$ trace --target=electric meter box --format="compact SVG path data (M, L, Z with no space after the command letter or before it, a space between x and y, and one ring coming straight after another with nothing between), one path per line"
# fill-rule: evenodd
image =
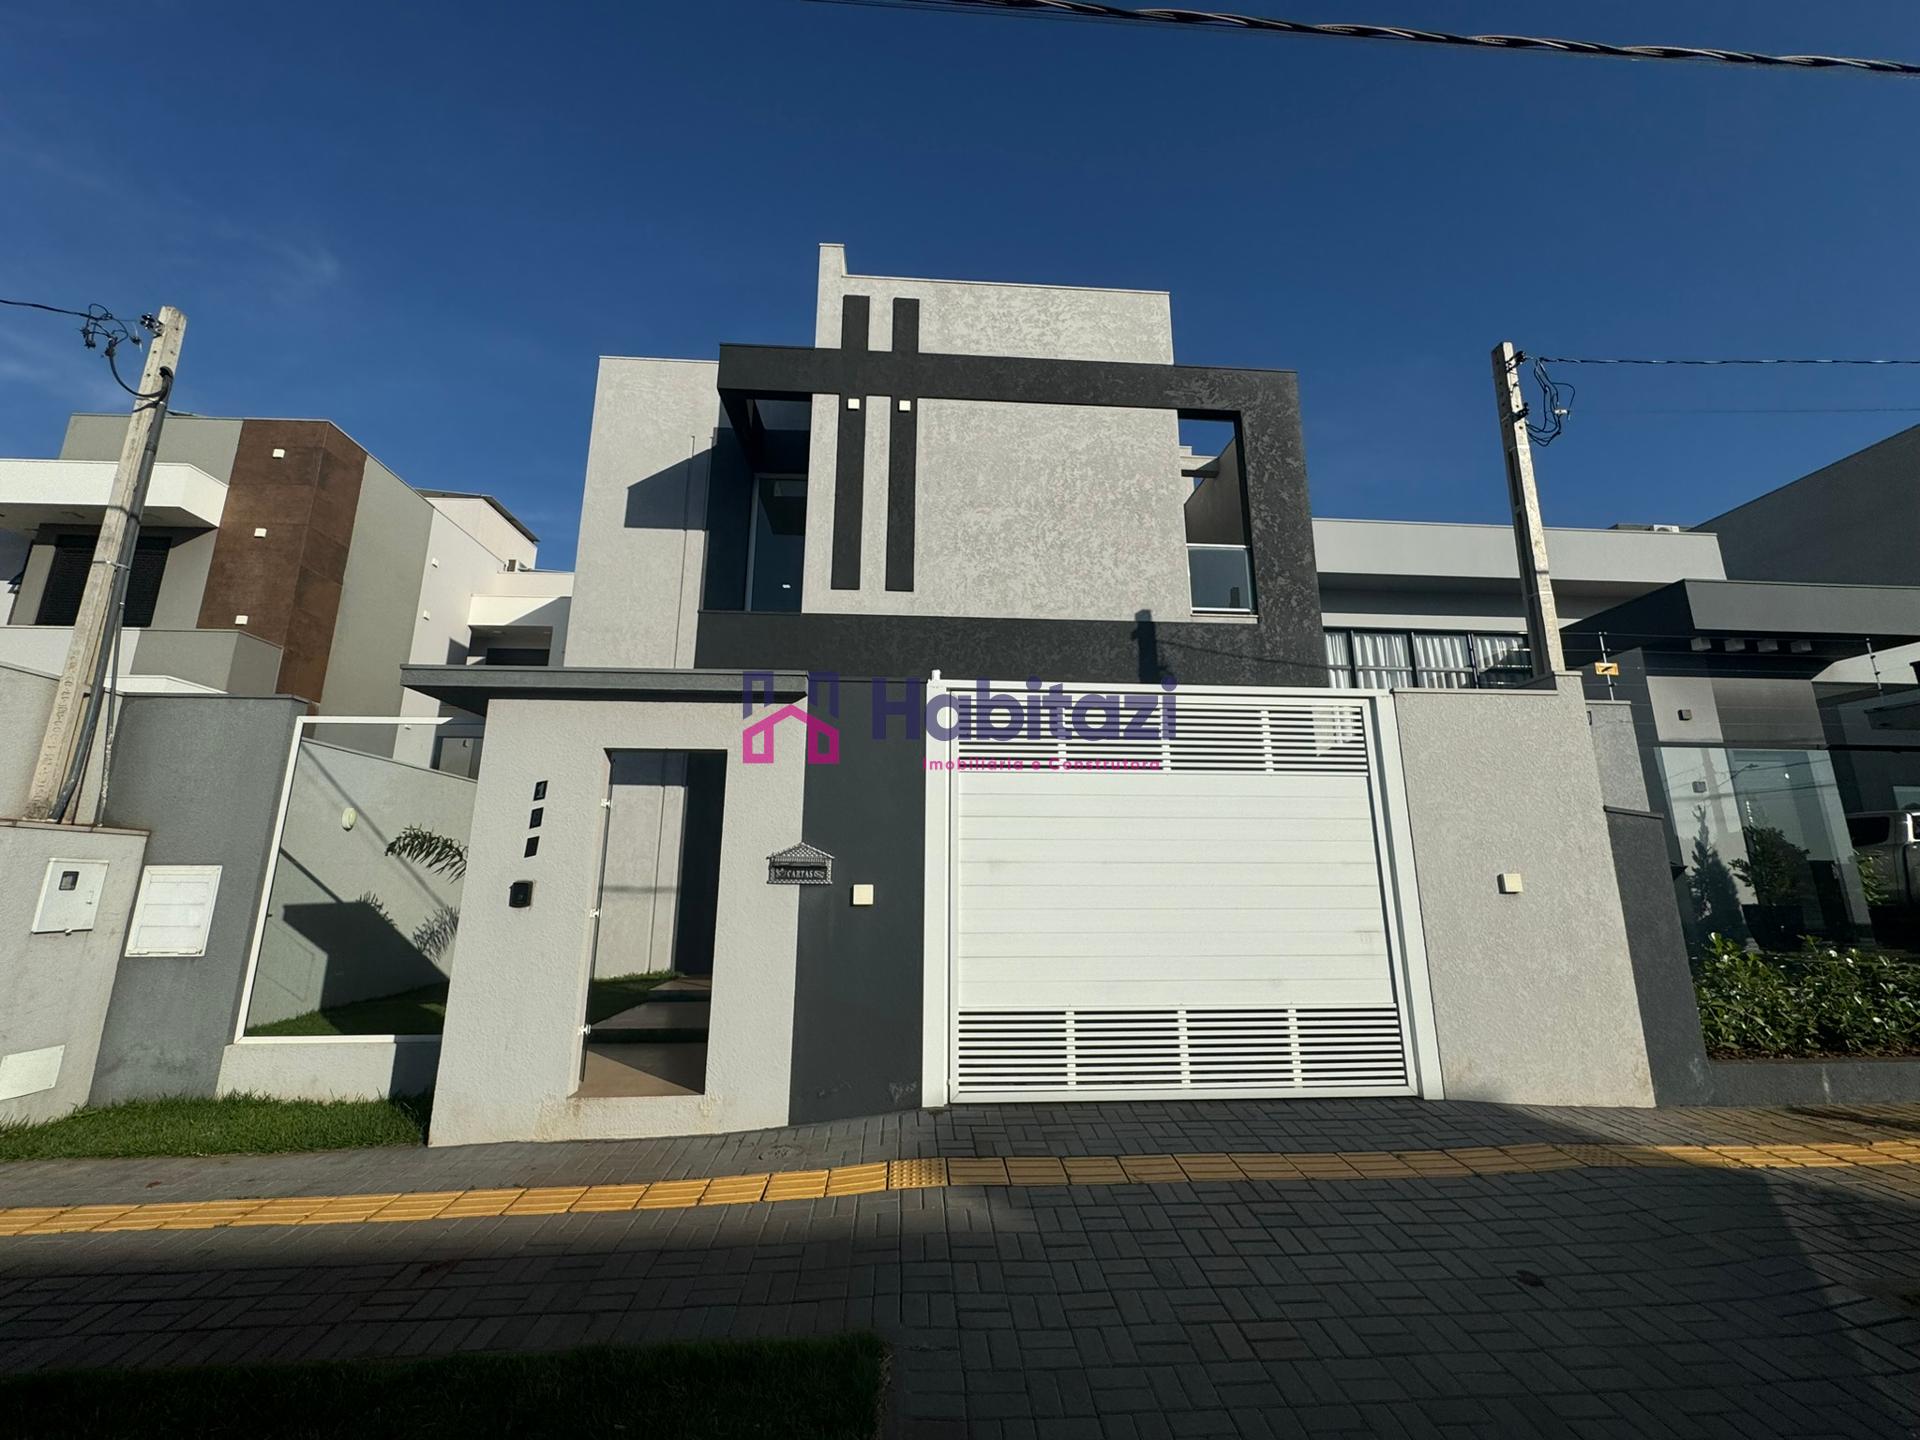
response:
M76 860L55 858L48 862L31 928L33 934L73 933L92 930L108 869L108 862L101 860Z

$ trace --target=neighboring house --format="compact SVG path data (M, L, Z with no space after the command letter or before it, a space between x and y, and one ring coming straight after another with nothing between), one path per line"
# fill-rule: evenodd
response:
M397 671L403 663L548 663L564 643L570 575L536 571L537 538L492 496L415 490L330 422L174 416L165 424L128 583L121 668L124 691L294 696L320 714L437 714L437 708L400 688ZM0 666L56 675L64 660L126 424L123 416L76 414L56 460L0 460L0 569L17 553L18 588L0 634ZM414 741L430 747L434 734L423 730Z

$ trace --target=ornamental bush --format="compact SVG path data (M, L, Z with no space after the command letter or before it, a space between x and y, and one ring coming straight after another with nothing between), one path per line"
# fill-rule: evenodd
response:
M1694 980L1706 1049L1721 1058L1849 1056L1920 1056L1920 958L1872 948L1833 948L1808 938L1800 952L1788 954L1751 951L1716 933L1694 965Z

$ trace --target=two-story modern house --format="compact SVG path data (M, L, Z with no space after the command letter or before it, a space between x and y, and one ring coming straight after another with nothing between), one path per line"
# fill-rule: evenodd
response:
M814 346L720 345L717 360L604 359L599 378L565 666L537 671L409 666L408 686L487 721L439 1060L435 1141L744 1128L970 1098L1458 1093L1649 1104L1655 1091L1605 801L1647 807L1632 735L1599 762L1579 687L1531 683L1509 534L1497 528L1312 522L1294 375L1177 364L1166 294L861 276L822 248ZM1557 533L1567 614L1582 617L1671 581L1721 574L1711 538L1648 530ZM1184 420L1225 426L1225 442L1199 454L1180 442ZM1669 908L1669 870L1658 853L1642 878Z

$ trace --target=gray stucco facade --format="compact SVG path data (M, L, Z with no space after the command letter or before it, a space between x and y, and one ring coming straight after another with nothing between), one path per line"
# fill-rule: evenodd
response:
M1920 555L1908 541L1920 519L1920 426L1915 426L1693 527L1717 536L1730 578L1898 586L1920 585Z
M566 644L566 663L571 666L691 666L705 555L706 484L717 433L724 423L715 386L717 367L712 362L610 358L601 360L581 513L576 580Z

